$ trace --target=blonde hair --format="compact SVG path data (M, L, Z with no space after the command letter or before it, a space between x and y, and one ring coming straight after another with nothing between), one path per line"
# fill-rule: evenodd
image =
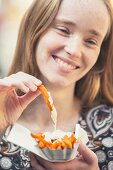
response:
M34 0L30 7L29 8L26 12L21 22L16 46L14 58L8 73L8 75L15 73L19 71L22 71L32 75L36 77L38 77L39 71L36 63L35 52L36 45L42 33L49 27L56 15L58 11L60 4L60 0L46 0L48 1L42 0Z
M78 82L77 86L76 93L81 100L82 98L83 103L82 103L84 108L93 107L94 105L106 103L109 105L113 105L113 69L112 65L113 61L113 9L110 0L103 0L107 8L110 18L110 29L103 42L101 47L101 51L100 53L97 61L93 68L89 71L89 73Z
M39 72L36 61L35 56L35 51L36 45L41 35L50 25L54 19L59 9L62 0L35 0L25 14L21 23L15 53L13 62L9 71L8 75L15 73L19 71L22 71L32 75L38 78ZM82 101L83 103L83 107L89 108L95 104L99 103L106 102L109 104L113 104L113 68L112 66L113 60L113 11L112 6L110 2L110 0L103 0L107 8L110 18L110 28L109 33L103 42L101 49L101 51L97 62L87 75L77 82L77 87L75 93Z

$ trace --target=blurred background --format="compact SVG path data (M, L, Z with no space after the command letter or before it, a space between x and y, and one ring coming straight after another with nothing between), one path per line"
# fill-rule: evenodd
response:
M13 56L16 43L17 36L18 30L20 23L20 21L22 17L26 10L33 0L0 0L0 77L1 77L5 76L9 67L11 63L12 58ZM112 2L113 5L113 0L111 0Z
M32 0L0 0L0 77L2 77L6 74L11 62L13 56L16 43L17 36L18 30L22 16L24 15L25 11L28 7L31 4Z

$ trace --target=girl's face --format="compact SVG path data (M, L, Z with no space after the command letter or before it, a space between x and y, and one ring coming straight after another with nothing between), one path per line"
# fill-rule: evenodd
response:
M36 56L37 64L39 68L41 75L41 79L44 80L44 79L50 82L55 85L68 86L73 84L84 76L93 66L97 60L99 55L102 42L109 28L110 22L109 15L106 6L102 0L63 0L62 4L56 17L52 25L43 34L40 38L39 42L36 49Z

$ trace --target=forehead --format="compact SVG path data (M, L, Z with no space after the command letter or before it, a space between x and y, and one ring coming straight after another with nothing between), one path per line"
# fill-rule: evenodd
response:
M79 25L81 21L81 27L90 26L88 27L92 26L97 27L98 24L98 29L101 29L105 31L106 28L108 31L108 28L110 24L110 18L106 5L104 4L104 0L63 0L61 4L60 8L56 17L56 18L61 19L65 19L75 23L79 23Z
M70 14L70 11L73 16L76 14L77 14L81 13L86 15L88 12L88 16L90 14L95 14L99 15L97 14L104 16L109 15L105 4L104 1L105 0L62 0L61 6L59 11L60 15L62 13L64 13L64 15L66 14Z

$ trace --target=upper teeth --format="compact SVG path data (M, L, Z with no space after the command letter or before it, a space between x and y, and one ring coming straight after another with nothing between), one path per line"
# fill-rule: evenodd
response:
M70 69L75 69L75 66L72 65L65 62L59 58L55 58L55 60L59 65L60 63L60 66Z

